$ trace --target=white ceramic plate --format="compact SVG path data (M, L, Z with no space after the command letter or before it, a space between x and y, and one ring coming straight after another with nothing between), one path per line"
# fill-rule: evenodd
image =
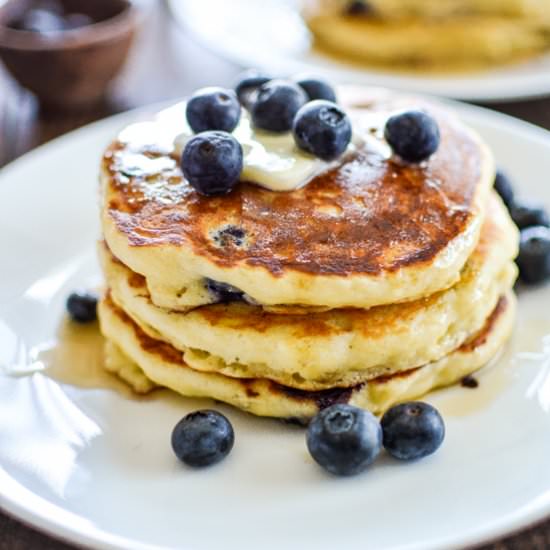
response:
M369 68L362 69L356 65L335 61L312 51L310 34L299 13L299 0L211 0L168 0L172 12L177 21L191 32L211 50L245 67L261 67L270 70L275 74L290 74L308 70L323 74L343 83L378 85L415 92L467 100L486 101L512 100L546 95L550 94L550 55L541 56L535 59L508 66L457 75L444 75L440 76L404 74Z
M521 528L550 513L550 320L548 310L550 286L521 294L520 313L514 341L499 362L479 375L481 386L474 391L458 387L438 392L428 398L446 415L447 439L438 453L419 463L404 465L382 457L368 473L351 479L328 478L307 456L303 430L274 421L254 418L227 407L167 395L139 402L107 389L82 389L57 382L46 372L17 376L0 373L0 505L24 521L72 541L100 548L176 548L186 550L308 550L428 549L471 544ZM138 115L129 113L83 128L35 151L2 170L0 177L0 366L32 370L51 352L63 315L65 297L75 287L95 285L100 279L93 246L98 235L96 174L101 150L120 127ZM537 196L550 205L550 134L514 120L479 109L458 106L465 120L478 128L526 195ZM220 465L204 471L192 471L178 464L168 444L172 427L188 410L214 405L228 415L236 429L236 445L230 457ZM83 345L71 358L75 369L89 361L94 351Z

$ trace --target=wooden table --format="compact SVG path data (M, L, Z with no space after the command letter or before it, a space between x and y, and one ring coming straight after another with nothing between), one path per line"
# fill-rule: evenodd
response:
M29 150L59 135L92 121L129 108L183 96L196 88L208 85L230 85L241 68L216 57L196 44L170 21L164 9L157 4L139 38L126 68L105 103L85 113L62 114L40 112L33 97L19 87L0 69L0 167ZM73 547L41 534L0 512L0 550L69 550ZM504 540L484 546L482 550L517 550L522 549L545 550L550 548L550 520ZM550 129L550 98L527 102L492 104L493 108Z

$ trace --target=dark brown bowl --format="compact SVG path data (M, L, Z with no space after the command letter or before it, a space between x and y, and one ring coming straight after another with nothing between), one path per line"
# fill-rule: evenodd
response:
M72 13L83 13L91 17L96 23L71 30L67 30L52 34L46 34L25 30L18 30L8 27L30 4L30 0L0 0L0 57L9 71L20 84L34 93L45 107L59 109L81 109L99 102L105 95L111 82L124 64L138 25L138 10L130 0L60 0L65 9Z

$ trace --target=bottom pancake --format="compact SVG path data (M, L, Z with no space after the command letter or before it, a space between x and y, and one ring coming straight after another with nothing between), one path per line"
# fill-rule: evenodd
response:
M147 377L143 370L122 351L113 341L108 339L105 343L104 358L104 369L117 376L129 385L136 394L148 394L159 386Z
M109 342L107 348L109 370L115 372L139 391L145 391L144 380L148 379L157 385L167 387L185 396L212 398L232 405L256 415L306 421L322 409L335 403L347 403L367 409L378 415L397 402L417 398L436 388L452 384L488 363L498 352L511 333L515 315L516 300L513 292L503 295L481 330L465 344L438 361L390 376L383 376L349 388L339 388L313 392L290 388L266 379L241 379L228 377L220 374L196 371L183 362L181 353L170 345L150 337L119 308L115 305L108 294L100 303L98 312L102 332Z

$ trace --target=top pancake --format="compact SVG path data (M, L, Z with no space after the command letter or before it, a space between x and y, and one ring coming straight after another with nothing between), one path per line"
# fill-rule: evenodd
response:
M452 285L478 240L487 195L494 175L493 158L477 136L439 106L379 90L346 88L340 90L340 101L352 117L354 129L365 141L355 154L343 159L337 167L317 177L300 190L277 193L243 181L228 196L212 198L199 196L184 180L171 144L185 115L183 105L176 106L153 121L128 127L106 151L102 167L103 193L103 227L107 243L115 255L130 268L146 277L154 304L181 310L213 301L204 288L204 278L231 284L264 305L293 304L333 307L368 307L422 297ZM406 165L390 157L388 148L383 139L383 128L388 115L405 108L426 108L438 121L442 138L438 152L422 165Z

